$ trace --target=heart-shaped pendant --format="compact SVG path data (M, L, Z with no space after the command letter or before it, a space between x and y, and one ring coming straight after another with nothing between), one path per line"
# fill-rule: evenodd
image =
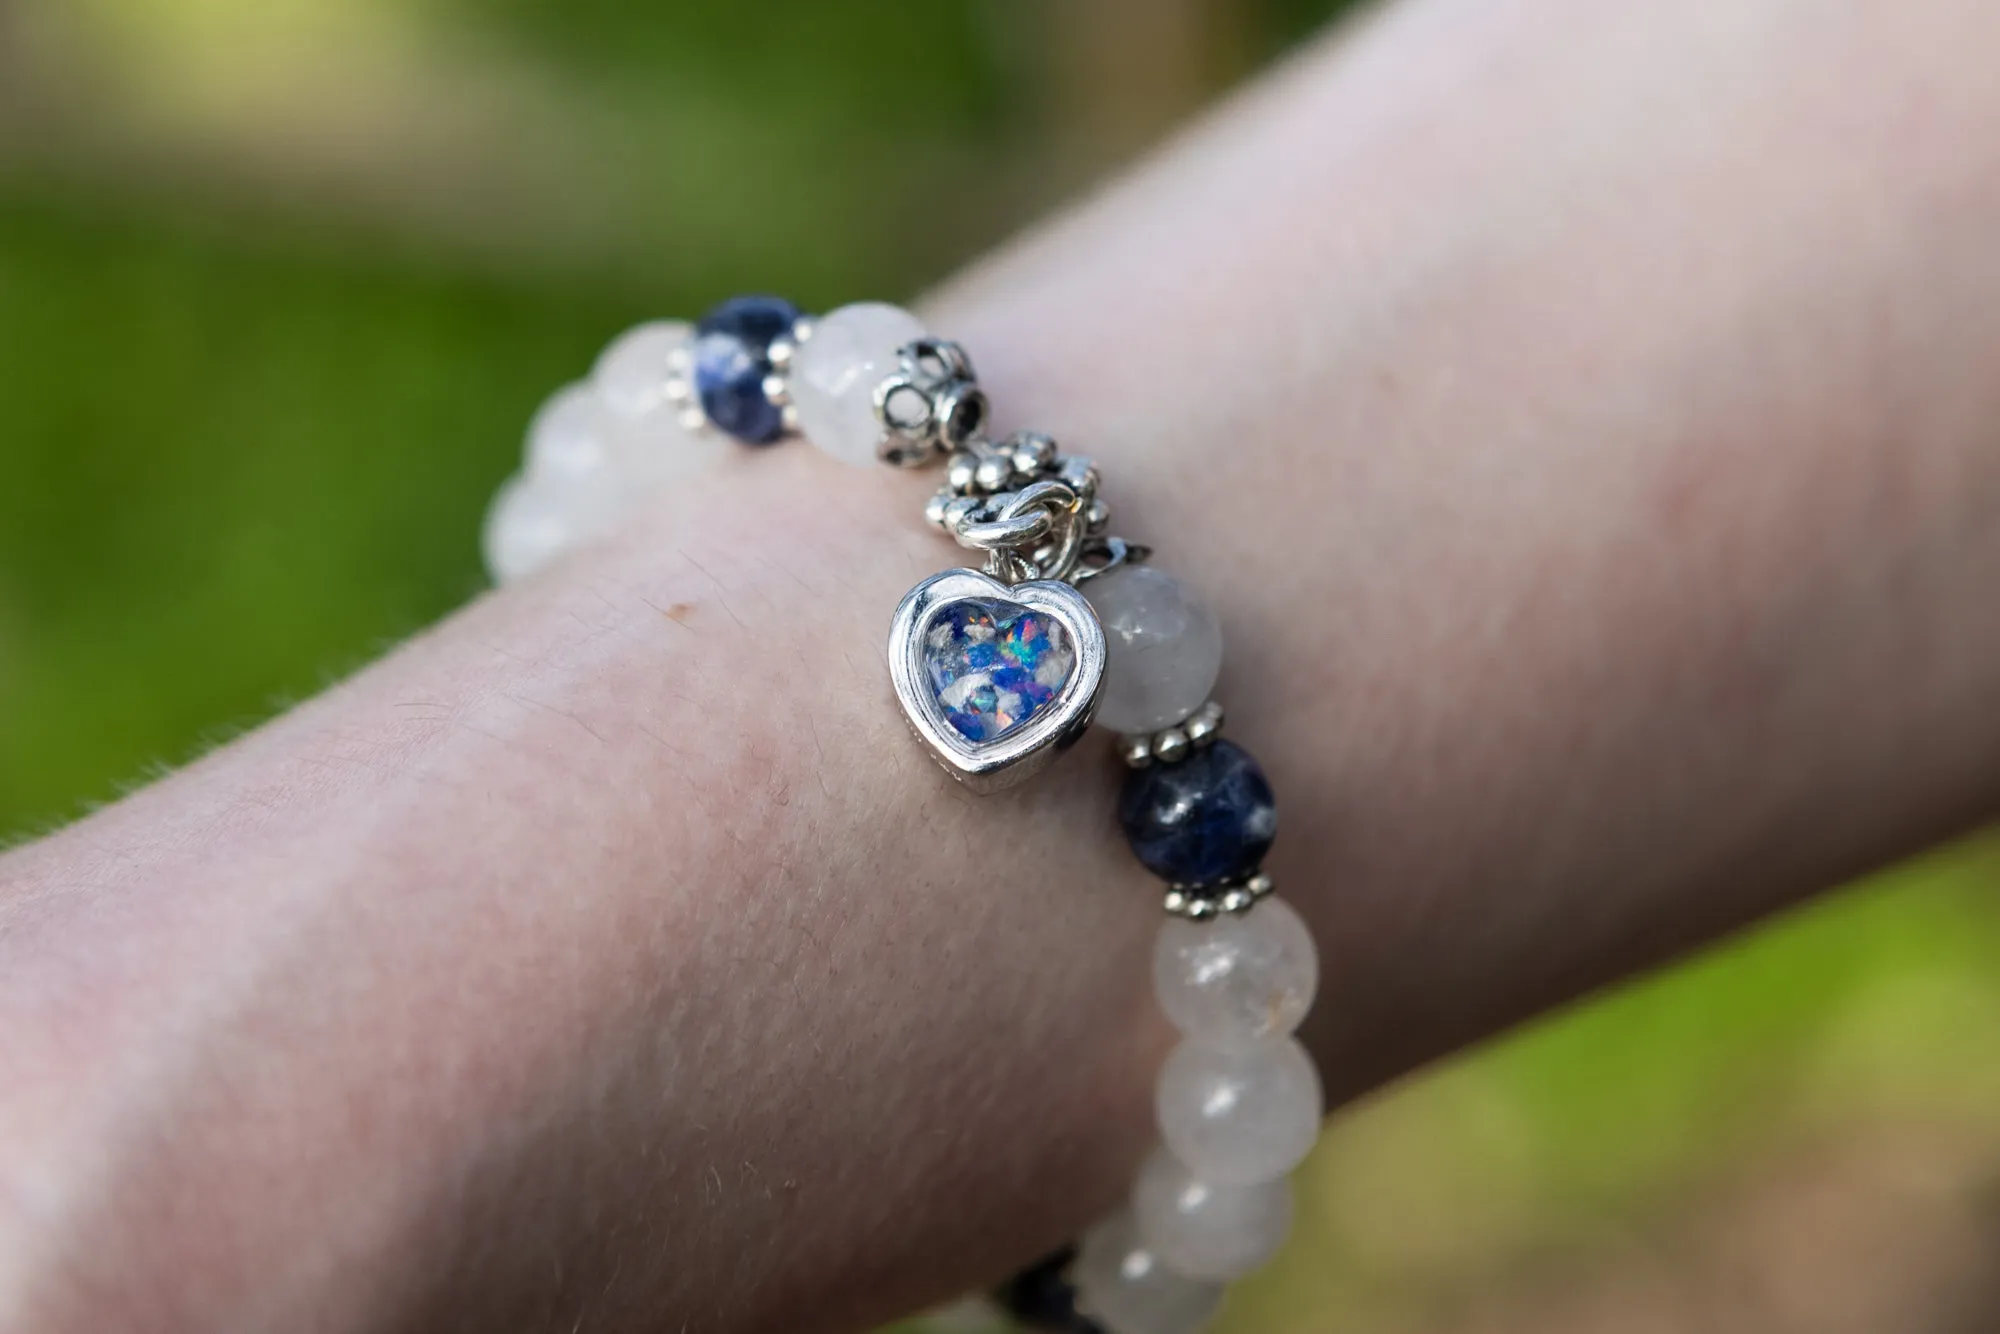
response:
M897 696L914 729L951 774L978 792L996 791L1028 778L1086 730L1102 689L1106 641L1092 607L1071 584L1048 579L1010 586L977 571L956 568L936 574L909 591L896 611L889 643L891 675Z

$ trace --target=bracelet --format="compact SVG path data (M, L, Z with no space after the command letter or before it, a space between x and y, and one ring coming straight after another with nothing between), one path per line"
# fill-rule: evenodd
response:
M1144 1164L1125 1209L998 1289L996 1300L1026 1327L1077 1334L1189 1334L1209 1321L1229 1281L1262 1265L1282 1244L1292 1217L1289 1174L1316 1141L1324 1103L1315 1065L1293 1035L1317 989L1317 955L1309 930L1260 867L1276 831L1276 804L1264 773L1248 752L1220 735L1224 712L1210 697L1222 660L1218 623L1175 579L1147 563L1149 549L1110 535L1097 467L1032 431L989 439L987 402L964 350L928 334L913 314L888 304L852 304L813 319L773 296L725 301L691 327L669 321L638 326L607 346L588 381L557 392L530 427L523 473L503 486L489 513L483 543L496 582L519 578L608 526L652 487L686 476L735 442L762 447L798 433L845 463L945 464L944 483L926 503L926 520L984 559L922 580L894 611L887 654L894 691L916 735L954 779L983 792L1029 779L1096 721L1118 734L1126 773L1117 813L1136 857L1167 884L1152 970L1159 1001L1182 1038L1159 1074L1155 1105L1162 1143Z

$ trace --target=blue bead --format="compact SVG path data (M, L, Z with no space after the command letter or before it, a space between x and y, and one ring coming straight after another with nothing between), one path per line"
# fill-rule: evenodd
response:
M716 427L745 443L764 444L774 442L783 432L782 410L765 395L763 383L771 368L762 356L732 335L718 333L698 336L693 347L694 384L703 412Z
M780 297L761 295L746 295L731 298L714 307L698 321L695 331L698 336L714 333L728 334L763 353L776 338L790 334L800 315L799 309Z
M1235 881L1257 870L1276 835L1277 814L1273 792L1262 770L1250 754L1230 741L1219 739L1176 763L1152 765L1129 773L1120 796L1119 819L1135 855L1151 871L1175 886L1211 886Z
M772 341L790 333L800 314L792 304L772 296L744 296L733 298L712 309L697 325L692 354L695 391L705 415L717 428L746 443L765 444L777 440L784 431L783 411L766 396L763 383L772 370L768 352Z
M994 1299L1004 1312L1026 1329L1045 1334L1104 1334L1102 1327L1078 1311L1075 1305L1076 1290L1065 1275L1075 1256L1075 1247L1066 1247L1017 1274L994 1291Z

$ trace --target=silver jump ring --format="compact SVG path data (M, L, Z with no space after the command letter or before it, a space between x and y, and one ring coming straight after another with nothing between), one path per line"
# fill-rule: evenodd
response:
M1073 489L1060 481L1044 480L1003 496L993 497L988 506L998 503L989 516L968 518L957 527L954 533L962 545L986 551L1009 550L1027 554L1054 537L1059 548L1075 545L1068 530L1076 527L1074 520L1078 497ZM1047 574L1046 567L1041 567L1043 577L1060 577ZM1058 523L1066 523L1065 530L1058 533Z
M955 530L954 535L961 545L974 549L988 551L1008 551L1036 545L1046 539L1053 530L1054 520L1049 511L1038 509L1028 513L990 519L969 520Z
M954 531L962 545L989 551L988 572L1008 583L1031 578L1064 580L1076 566L1088 536L1085 498L1065 481L1041 480L1010 494L992 498L1000 504L990 517L964 519Z
M1048 480L1034 483L1022 490L1006 509L1035 504L1050 514L1054 530L1046 549L1037 549L1032 559L1041 579L1066 580L1078 564L1088 533L1087 513L1089 499L1067 482Z

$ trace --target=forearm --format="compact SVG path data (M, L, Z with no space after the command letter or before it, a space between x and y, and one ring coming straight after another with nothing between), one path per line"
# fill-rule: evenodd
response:
M1984 815L2000 774L2000 615L1983 576L2000 556L2000 270L1987 255L2000 209L2000 96L1982 67L2000 26L1975 5L1713 5L1704 13L1429 0L1287 73L1145 174L973 275L934 307L931 325L971 347L1007 426L1035 424L1104 462L1117 520L1222 613L1231 732L1264 760L1284 803L1273 874L1320 935L1326 975L1308 1035L1339 1097ZM569 1328L810 1328L872 1319L1025 1260L1113 1201L1146 1141L1150 1076L1165 1040L1144 978L1157 901L1112 832L1113 762L1089 746L1022 793L968 797L923 758L888 694L880 640L900 593L956 554L916 521L923 484L790 450L748 458L669 500L617 544L480 604L310 706L0 866L0 1302L34 1328Z

